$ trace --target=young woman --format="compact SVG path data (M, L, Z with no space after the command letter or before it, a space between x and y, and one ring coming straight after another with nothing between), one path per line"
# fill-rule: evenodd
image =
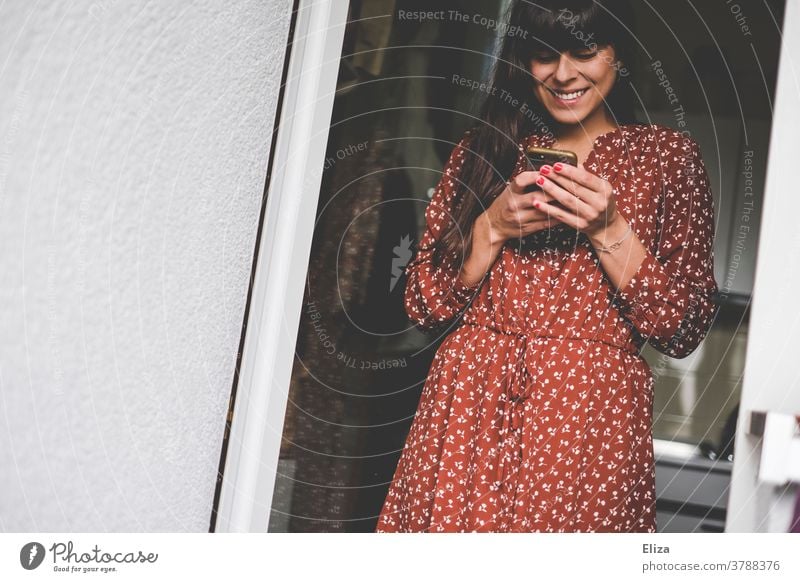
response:
M467 133L453 151L426 214L427 229L407 270L406 309L411 319L422 328L447 326L450 333L438 350L422 392L420 403L377 525L377 531L612 532L654 532L656 528L652 430L653 376L639 349L647 342L674 359L688 356L704 338L715 313L713 263L713 200L698 144L687 135L660 125L634 124L631 85L630 8L622 1L522 0L511 5L509 21L529 34L506 36L492 76L496 90L481 109L481 123ZM573 150L579 158L578 167L557 164L532 172L521 149L528 145Z

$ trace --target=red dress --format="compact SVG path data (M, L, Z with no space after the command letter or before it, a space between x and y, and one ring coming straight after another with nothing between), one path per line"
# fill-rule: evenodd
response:
M713 273L713 198L697 142L665 126L628 124L598 137L583 167L615 185L617 209L649 251L632 280L619 292L608 279L587 237L564 224L507 243L484 279L470 289L461 282L458 265L432 266L432 245L451 215L458 172L468 154L468 135L454 149L426 213L427 229L407 270L406 309L410 319L425 330L445 323L455 327L437 351L377 525L377 532L655 532L655 473L652 440L653 376L639 351L645 341L673 359L688 356L705 337L716 310L712 297L717 288ZM535 132L521 144L552 145L553 135ZM514 174L527 169L521 152Z

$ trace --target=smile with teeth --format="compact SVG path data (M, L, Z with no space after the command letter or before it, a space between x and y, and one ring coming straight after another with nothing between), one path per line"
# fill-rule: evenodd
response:
M584 94L588 89L584 89L577 91L569 93L558 92L558 91L551 89L551 92L560 99L566 101L574 100L578 98Z

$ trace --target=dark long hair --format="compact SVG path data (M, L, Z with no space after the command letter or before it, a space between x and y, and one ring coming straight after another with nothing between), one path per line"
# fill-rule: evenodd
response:
M508 10L507 19L508 25L492 68L491 81L494 91L487 93L478 115L480 122L466 132L466 149L461 174L456 185L456 205L453 212L453 218L445 228L434 251L433 262L438 265L447 256L456 258L457 264L462 264L471 245L471 232L474 221L504 189L517 161L522 140L535 131L551 132L555 122L535 96L534 91L536 81L530 73L530 60L537 48L560 52L586 47L591 43L614 46L617 61L621 61L616 80L605 104L618 124L635 123L634 98L632 87L634 54L632 12L627 0L515 0ZM508 96L518 100L516 104Z

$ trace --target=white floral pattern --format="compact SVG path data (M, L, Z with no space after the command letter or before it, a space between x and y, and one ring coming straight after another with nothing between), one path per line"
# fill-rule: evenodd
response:
M485 278L472 288L464 285L458 275L460 266L446 263L435 268L431 261L433 244L451 217L459 171L469 155L468 133L454 149L426 213L427 228L407 271L405 306L410 319L422 329L458 325L439 347L422 391L419 406L377 524L377 532L655 532L655 473L652 442L653 376L639 352L645 341L675 359L689 355L702 341L715 314L713 262L714 213L711 190L697 143L664 125L625 125L598 137L583 167L615 185L617 208L649 251L632 280L620 291L611 284L586 236L564 225L507 243ZM552 145L553 135L536 132L520 144ZM521 152L514 174L527 169Z

